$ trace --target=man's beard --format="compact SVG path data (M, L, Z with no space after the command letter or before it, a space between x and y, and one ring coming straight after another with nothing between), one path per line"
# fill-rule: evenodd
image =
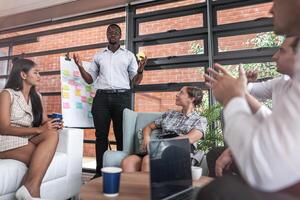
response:
M113 45L117 44L117 41L109 41L109 44Z

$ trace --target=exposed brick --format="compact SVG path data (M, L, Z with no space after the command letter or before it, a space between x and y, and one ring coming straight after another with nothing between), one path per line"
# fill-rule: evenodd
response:
M43 36L39 38L40 42L14 46L13 50L13 54L25 53L50 50L62 48L106 42L106 28L104 26L52 35ZM139 30L141 35L163 32L173 29L180 30L190 28L203 27L203 18L202 14L195 14L186 16L141 23ZM200 70L200 66L197 68L186 68L166 70L145 71L142 84L150 84L174 82L194 82L203 81L203 75ZM150 92L148 93L139 93L135 94L135 110L149 112L166 111L172 109L181 109L175 103L175 98L176 92ZM261 17L270 17L269 10L272 3L265 3L260 5L231 9L218 12L218 24L224 24L237 22L251 20ZM149 58L188 55L192 54L191 48L192 42L178 42L178 43L149 46L145 47L140 47L139 51L144 51ZM80 20L22 31L0 35L0 39L36 32L48 30L90 22L98 21L123 16L125 16L125 12L117 13ZM255 34L219 38L219 49L223 51L251 48L252 46L245 43L250 39L255 37ZM65 54L56 54L31 58L37 63L40 71L60 70L59 57ZM41 92L55 92L60 91L60 75L53 75L51 76L43 76L38 90ZM149 8L139 8L136 13L142 13L194 4L195 3L204 2L204 0L184 0L170 3ZM61 112L61 96L44 96L43 101L46 113ZM91 61L94 54L101 49L94 49L77 52L83 60ZM95 156L95 149L93 144L84 144L84 156ZM84 131L84 139L95 139L95 131L91 129ZM126 35L125 31L126 27L124 23L120 25L123 32L123 40ZM113 131L111 127L109 137L112 141L114 139ZM203 46L203 41L194 41ZM1 48L0 50L7 51L7 48Z

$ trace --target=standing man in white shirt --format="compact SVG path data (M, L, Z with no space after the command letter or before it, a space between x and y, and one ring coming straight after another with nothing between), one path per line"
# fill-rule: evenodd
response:
M147 58L142 59L138 65L134 54L128 50L125 49L120 46L121 32L121 28L116 24L112 24L108 26L107 31L108 47L101 52L96 54L95 55L90 67L87 72L83 67L82 63L78 55L74 54L74 60L84 80L89 84L93 83L97 91L92 104L92 111L93 119L96 131L96 160L97 164L95 178L101 175L101 169L103 165L103 153L107 150L109 141L108 142L108 137L111 119L112 120L114 132L117 144L117 150L123 150L123 132L122 128L123 114L123 109L131 107L131 96L130 85L138 85L141 81L143 77L143 71L146 64Z
M202 190L198 197L206 199L300 199L300 161L299 157L300 147L300 125L299 121L300 117L300 73L299 46L293 75L288 83L278 86L282 93L282 99L273 110L273 113L267 108L254 99L251 95L247 94L246 87L246 78L244 70L240 67L240 77L236 79L231 77L223 67L219 65L215 65L215 70L209 70L213 77L205 76L209 86L213 89L213 93L217 100L225 106L224 114L225 118L225 138L229 145L232 155L236 162L244 179L247 183L242 182L236 177L225 177L218 179ZM273 0L274 4L271 11L274 16L275 31L279 34L287 34L287 36L300 36L300 0ZM253 99L247 103L247 98Z

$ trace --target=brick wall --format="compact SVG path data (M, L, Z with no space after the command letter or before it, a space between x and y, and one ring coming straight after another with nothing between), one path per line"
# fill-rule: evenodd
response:
M35 43L15 46L13 49L14 54L26 53L56 49L98 43L106 41L106 27L96 27L88 29L75 31L40 37L39 42ZM203 27L203 18L202 14L196 14L187 16L142 23L139 29L140 35L164 32L173 29L179 30L188 28ZM154 71L146 71L143 78L142 84L149 84L175 82L190 82L203 81L203 75L199 65L199 68L190 68ZM150 93L139 93L135 95L135 110L151 112L164 111L171 109L179 109L175 104L175 98L176 92L152 92ZM270 17L268 11L271 6L270 2L256 6L251 6L218 12L218 24L224 24L255 19L261 17ZM145 52L149 58L153 58L171 56L187 55L192 54L191 49L191 45L195 42L203 45L203 41L199 40L200 41L181 42L170 44L157 45L146 47L142 47L138 50ZM124 12L89 18L88 19L78 20L71 22L6 34L0 35L0 39L35 32L49 30L67 26L117 17L124 16ZM224 51L251 48L251 45L245 43L250 39L256 36L250 33L249 35L219 38L219 47L220 51ZM59 70L59 57L65 54L56 54L31 58L38 64L40 71ZM51 92L60 91L60 76L55 75L43 76L39 90L43 92ZM136 13L143 13L162 9L171 8L202 2L202 0L185 0L180 2L170 3L164 5L138 9ZM46 113L57 112L61 112L61 101L59 96L43 97ZM88 50L78 52L83 60L91 61L93 56L100 49ZM84 144L84 156L95 156L94 144ZM95 139L94 130L85 130L85 139ZM125 39L125 24L121 24L123 35ZM114 139L111 133L109 138Z

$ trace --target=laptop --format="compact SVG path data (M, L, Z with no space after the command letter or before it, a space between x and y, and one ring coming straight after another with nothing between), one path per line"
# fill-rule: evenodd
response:
M193 199L196 195L199 189L192 186L191 163L190 155L191 147L187 138L173 138L171 139L159 139L151 140L149 145L150 153L149 152L150 160L150 178L151 196L151 200L162 200Z

